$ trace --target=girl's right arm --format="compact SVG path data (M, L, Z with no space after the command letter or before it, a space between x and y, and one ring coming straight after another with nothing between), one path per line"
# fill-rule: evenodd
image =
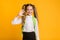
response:
M25 15L23 15L24 11L25 10L21 10L17 16L12 20L11 24L13 25L17 24L21 24L22 22L22 18L21 17Z
M12 20L11 24L13 25L17 24L21 24L22 22L22 18L21 18L18 16L17 16Z

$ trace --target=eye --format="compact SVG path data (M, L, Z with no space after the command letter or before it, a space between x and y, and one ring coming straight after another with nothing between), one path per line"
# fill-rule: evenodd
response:
M27 10L29 10L28 8Z

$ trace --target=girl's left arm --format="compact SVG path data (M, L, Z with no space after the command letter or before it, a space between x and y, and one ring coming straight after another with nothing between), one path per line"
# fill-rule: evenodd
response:
M39 33L38 26L38 22L36 18L36 20L35 31L36 36L36 40L40 40L39 37Z

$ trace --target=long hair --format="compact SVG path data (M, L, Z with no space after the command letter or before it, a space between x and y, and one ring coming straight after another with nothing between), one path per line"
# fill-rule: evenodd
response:
M25 12L26 12L28 6L32 6L33 7L34 15L34 16L37 20L38 22L38 16L35 5L31 4L24 4L22 7L23 10L24 8ZM26 16L26 14L27 13L22 14L25 15L25 16L22 16L23 26L25 22L26 21L24 21Z

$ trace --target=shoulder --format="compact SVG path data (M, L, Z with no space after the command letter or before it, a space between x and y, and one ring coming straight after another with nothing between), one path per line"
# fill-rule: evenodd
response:
M38 21L36 17L35 16L34 18L37 23Z
M35 20L37 24L38 22L37 18L36 17Z
M33 16L31 17L36 20L37 20L37 18Z

